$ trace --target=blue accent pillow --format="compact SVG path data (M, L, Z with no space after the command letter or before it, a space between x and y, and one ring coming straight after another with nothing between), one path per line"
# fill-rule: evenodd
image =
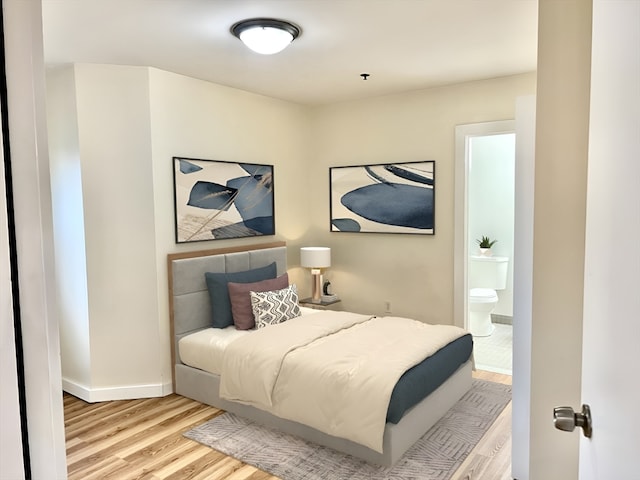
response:
M205 278L210 297L212 312L212 328L224 328L233 325L233 319L229 294L227 285L229 282L240 283L249 283L276 278L277 274L277 266L275 261L267 266L244 271L227 273L221 273L205 272Z

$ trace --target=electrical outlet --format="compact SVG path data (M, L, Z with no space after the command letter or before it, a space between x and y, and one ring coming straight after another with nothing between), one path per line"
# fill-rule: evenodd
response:
M391 301L388 300L384 302L385 308L385 313L390 313L392 312L391 305Z

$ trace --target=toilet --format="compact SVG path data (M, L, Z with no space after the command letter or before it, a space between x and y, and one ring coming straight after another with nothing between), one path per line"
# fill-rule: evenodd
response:
M492 256L471 256L469 264L469 329L473 336L488 336L493 333L494 327L491 318L491 314L499 300L496 290L506 289L508 262L508 257Z

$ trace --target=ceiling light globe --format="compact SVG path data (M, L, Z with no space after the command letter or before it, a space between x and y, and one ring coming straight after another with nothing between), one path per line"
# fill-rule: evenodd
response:
M276 28L256 26L256 27L249 28L240 33L239 37L246 46L255 52L266 55L274 54L280 52L290 44L294 38L292 34L287 31Z

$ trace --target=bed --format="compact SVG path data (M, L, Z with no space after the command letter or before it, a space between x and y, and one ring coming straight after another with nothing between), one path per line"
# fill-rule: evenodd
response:
M275 267L277 276L282 277L287 271L286 245L282 242L168 255L169 285L174 391L178 394L224 410L376 464L392 465L454 404L458 401L471 386L472 354L472 340L470 335L457 332L447 346L430 356L431 363L421 361L403 374L393 389L386 417L382 420L380 440L370 444L359 437L339 434L326 427L311 404L300 421L294 416L289 418L277 409L239 399L229 394L229 384L233 385L231 372L240 372L244 361L233 363L231 352L244 342L254 346L253 355L260 355L260 335L277 335L276 340L286 330L302 336L308 328L325 328L334 321L330 313L301 307L300 316L278 326L257 330L238 330L232 327L210 329L212 302L204 275L260 270L269 265ZM355 328L335 327L340 333L385 321L376 317L365 318L342 311L340 321L352 322ZM408 384L420 383L425 376L435 377L425 396L408 400ZM343 411L331 411L328 418L340 415ZM442 332L449 336L448 327L442 327ZM237 373L239 384L244 377ZM314 395L323 394L319 387ZM242 350L241 358L249 356ZM289 384L296 385L295 376ZM227 374L220 378L224 367ZM390 319L395 322L403 319Z

